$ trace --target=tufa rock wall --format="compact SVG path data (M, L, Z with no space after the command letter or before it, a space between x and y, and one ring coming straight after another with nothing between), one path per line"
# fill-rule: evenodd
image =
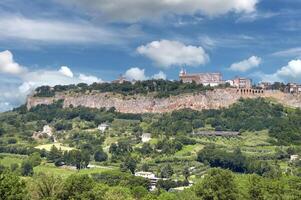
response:
M276 101L287 106L301 108L301 95L296 95L283 93L279 91L246 90L229 89L217 89L196 94L185 94L176 96L172 96L168 98L155 98L150 95L144 96L140 95L126 96L110 93L72 94L58 94L54 97L45 98L37 97L29 97L27 101L27 109L42 104L52 104L53 102L61 99L64 100L64 107L68 107L72 105L75 107L81 106L93 108L108 108L115 107L117 111L125 113L160 113L169 112L185 108L188 108L196 110L211 109L217 109L227 107L236 102L241 98L256 98L260 97L267 98L271 98Z

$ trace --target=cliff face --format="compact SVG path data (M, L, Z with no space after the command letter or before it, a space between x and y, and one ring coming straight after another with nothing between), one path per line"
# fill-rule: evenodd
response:
M299 95L286 94L279 91L264 91L263 93L260 91L243 91L235 89L216 89L216 90L195 94L185 94L177 96L173 96L168 98L155 98L150 95L146 96L139 95L129 96L123 96L110 93L79 94L58 94L54 97L45 98L37 97L29 97L27 101L27 109L42 104L50 104L60 99L64 100L64 107L68 107L72 104L74 107L81 106L95 108L108 108L115 107L117 111L125 113L160 113L169 112L185 108L190 108L195 110L210 109L217 109L227 107L236 102L241 98L259 98L257 97L271 98L287 106L301 108L301 96Z

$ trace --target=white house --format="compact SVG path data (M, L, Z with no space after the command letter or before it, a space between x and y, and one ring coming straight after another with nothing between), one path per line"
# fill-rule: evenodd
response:
M149 142L151 139L151 134L149 133L143 133L141 137L142 142L145 143Z
M299 159L299 156L297 155L291 155L290 157L290 161L295 161Z
M108 127L109 129L109 125L105 123L103 123L98 126L98 130L100 130L103 134Z
M148 179L156 179L156 177L154 173L150 172L139 171L141 172L137 172L136 171L135 176L142 177Z

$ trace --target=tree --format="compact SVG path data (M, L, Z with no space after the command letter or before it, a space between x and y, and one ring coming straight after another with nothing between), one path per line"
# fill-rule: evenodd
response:
M106 161L108 159L108 155L104 152L102 148L101 149L95 152L94 157L95 161L100 162Z
M264 186L262 182L262 178L260 176L256 175L251 175L249 179L249 186L248 191L249 199L256 200L264 200L264 189L263 191Z
M186 167L184 168L182 173L186 181L188 181L189 175L190 177L190 172L188 167Z
M25 162L24 160L21 166L21 172L22 176L32 176L34 172L33 169L32 163L30 161L26 160Z
M28 193L26 186L24 181L22 180L16 175L11 172L7 171L0 173L0 199L7 200L29 200Z
M168 164L162 168L160 173L160 177L163 178L170 178L174 173L173 169L170 164Z
M91 178L87 175L73 175L69 177L68 177L64 183L63 187L63 191L60 193L59 198L60 199L91 199L92 191L95 185L95 183L92 178Z
M142 197L145 197L148 193L147 189L142 186L136 186L138 187L135 187L132 189L132 193L134 197L136 200L140 200L144 198Z
M34 177L34 182L31 189L32 193L34 199L56 199L61 192L62 192L63 182L61 178L57 176L41 173Z
M56 161L61 159L62 157L62 151L58 149L55 145L53 145L50 150L50 151L47 156L47 159L52 162L56 162Z
M211 200L215 199L222 200L234 200L238 199L238 189L236 184L234 180L234 176L231 171L214 168L215 169L211 169L205 177L200 183L195 186L195 191L197 196L205 200Z
M122 171L126 171L128 170L133 174L135 174L135 172L137 165L137 161L131 157L128 157L121 165L120 167Z
M134 199L131 194L129 190L130 189L128 189L124 187L111 187L105 194L105 200L134 200Z
M41 158L40 153L36 152L35 152L31 154L28 159L30 163L31 163L33 167L35 167L39 165L40 165L41 161Z

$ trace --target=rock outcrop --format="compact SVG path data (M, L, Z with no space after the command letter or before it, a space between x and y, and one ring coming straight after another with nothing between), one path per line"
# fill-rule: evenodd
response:
M117 111L125 113L160 113L169 112L185 108L190 108L195 110L212 109L217 109L227 107L236 102L241 98L256 98L260 97L267 98L271 98L276 101L287 106L301 108L301 96L297 95L289 94L278 91L242 90L233 89L233 88L226 89L216 89L212 91L201 92L196 94L184 94L167 98L154 98L153 95L140 95L126 96L110 93L99 93L95 92L88 94L79 94L81 93L71 94L59 93L52 97L43 98L41 97L29 97L27 101L27 109L42 104L51 104L58 100L63 100L64 107L68 107L71 105L75 107L81 106L93 108L108 108L115 107Z

